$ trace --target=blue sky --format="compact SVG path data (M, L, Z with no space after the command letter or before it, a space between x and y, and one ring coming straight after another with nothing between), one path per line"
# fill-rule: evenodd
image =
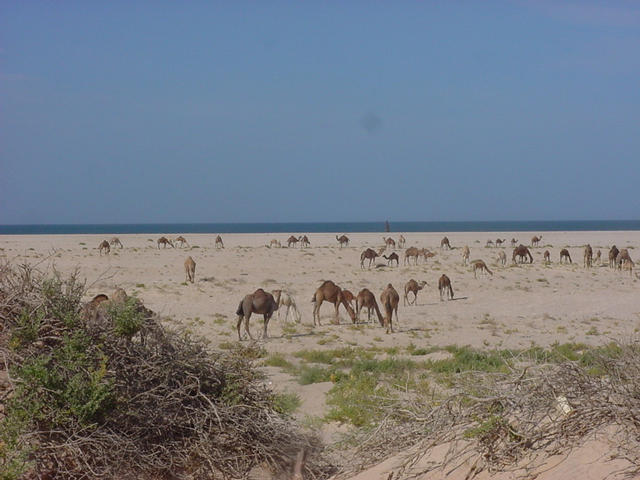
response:
M0 7L0 223L93 223L424 220L638 219L640 208L640 4L636 2L336 2L1 2Z

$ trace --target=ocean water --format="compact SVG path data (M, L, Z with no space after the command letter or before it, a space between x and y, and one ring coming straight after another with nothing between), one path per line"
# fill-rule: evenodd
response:
M150 234L207 233L286 233L290 232L315 233L385 232L385 221L378 222L320 222L298 223L174 223L142 224L93 224L71 225L0 225L0 234ZM546 231L621 231L640 230L640 220L598 220L578 221L571 220L567 221L465 221L443 222L390 222L390 232L459 232Z

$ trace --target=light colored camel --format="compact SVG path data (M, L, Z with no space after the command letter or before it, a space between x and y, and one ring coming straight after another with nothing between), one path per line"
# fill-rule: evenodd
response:
M445 236L441 241L440 248L443 249L446 247L447 250L449 250L452 248L450 244L449 239Z
M118 237L112 237L109 242L112 247L118 246L121 250L123 247L123 245Z
M414 247L410 247L405 250L403 264L405 265L409 264L410 266L410 258L413 257L414 259L414 265L417 265L418 256L422 253L421 252L418 248Z
M219 235L218 234L215 240L215 248L224 248L224 244L221 236Z
M398 316L399 295L390 282L380 296L381 303L385 311L384 326L386 326L386 333L393 333L393 313L395 312L396 321L397 325L399 323Z
M498 263L504 265L502 266L506 265L507 259L506 253L503 250L499 252L498 257Z
M405 284L404 291L404 305L417 305L417 293L424 288L425 285L428 285L426 281L421 281L419 284L415 279L411 279ZM408 298L408 293L411 292L414 294L414 299L412 303Z
M482 272L486 272L490 274L491 275L493 275L492 271L487 267L486 263L482 260L475 260L471 263L474 274L474 278L478 279L477 278L477 273L478 271Z
M173 248L175 248L175 247L172 241L163 236L164 237L160 237L157 241L157 248L160 249L160 245L164 246L162 247L165 248L166 248L167 245L169 245Z
M269 246L269 248L281 248L281 244L280 240L275 239L271 239Z
M487 241L485 246L488 247L493 247L494 245L493 241L490 239L488 240Z
M339 237L336 234L336 239L339 243L341 249L344 245L344 247L348 247L349 242L349 238L345 235L344 234Z
M402 249L405 247L406 241L405 237L402 235L400 235L398 241L398 246L401 250Z
M634 264L627 249L623 247L619 252L616 258L616 265L619 271L624 267L630 265L629 269L632 270Z
M451 299L452 301L454 294L449 277L444 274L439 278L438 284L438 288L440 296L440 301L443 301L443 297L446 296L447 300Z
M506 239L501 239L497 238L495 242L496 247L502 247L503 243L507 242L506 241Z
M188 247L189 245L189 244L185 237L181 236L179 236L174 239L174 244L178 245L179 243L180 248L184 247L185 243Z
M355 299L354 295L350 290L346 289L342 289L342 294L344 301L348 303L353 309L354 307L353 303Z
M122 305L130 298L122 288L116 288L113 292L110 297L104 294L96 295L91 301L84 305L82 310L84 319L87 321L94 321L101 317L108 314L110 308L115 305ZM135 311L142 314L144 318L150 318L154 315L153 311L145 307L143 303L138 298L133 298L133 307Z
M526 260L527 256L532 264L533 262L533 258L528 248L523 245L519 245L518 247L514 248L512 257L512 261L515 265L517 256L520 261L521 264Z
M394 249L396 247L396 243L394 239L390 237L388 238L382 237L386 248L390 248Z
M184 265L186 275L186 279L185 281L189 282L194 283L195 279L195 272L196 264L192 257L190 256L185 260Z
M511 241L511 247L516 247L518 244L518 239L512 238Z
M364 262L367 258L369 261L369 268L371 268L371 265L379 254L372 249L371 248L367 248L366 250L361 253L361 268L364 269Z
M613 245L610 250L608 255L610 268L615 268L616 264L616 260L619 253L619 252L618 248L614 245Z
M292 235L288 238L287 243L288 248L291 248L292 244L295 247L299 240L298 238Z
M278 305L278 320L281 317L282 307L286 307L285 322L287 322L290 309L293 310L293 318L296 323L300 323L301 319L301 315L297 307L294 297L289 292L284 290L279 289L273 291L274 298L279 298Z
M386 250L386 246L381 246L383 247L379 247L377 251L377 256L381 256Z
M110 246L108 241L107 240L103 240L99 245L98 247L99 249L99 253L101 256L104 249L106 255L110 253Z
M301 243L301 248L308 247L310 246L310 242L307 236L308 235L303 235L299 237L300 245Z
M549 250L546 250L543 255L544 261L547 265L551 263L551 256Z
M596 253L596 256L595 261L596 265L600 265L601 261L601 258L602 254L600 249L598 249Z
M468 246L466 245L465 245L462 251L462 256L463 266L464 266L468 263L470 256L470 250Z
M430 251L426 248L422 248L419 252L419 255L423 256L424 261L426 262L428 259L429 258L435 257L436 254Z
M560 252L560 264L562 264L564 259L564 263L566 263L568 260L569 263L573 263L572 262L569 251L566 249L562 249Z
M236 313L238 315L237 324L237 329L239 340L242 341L241 331L241 325L244 320L244 329L249 338L253 339L249 329L249 322L250 318L253 313L262 314L264 319L263 339L268 338L267 329L269 321L274 313L278 308L279 299L274 298L272 294L265 291L259 287L254 293L246 295L240 303Z
M538 236L533 236L531 239L531 245L532 247L536 247L540 245L539 244L540 240L542 240L542 235Z
M319 313L321 305L325 301L327 301L334 304L335 310L335 319L334 323L339 323L339 315L338 310L340 303L344 306L353 322L355 323L356 319L356 315L350 304L346 301L341 288L332 281L328 280L323 282L321 286L316 291L312 299L312 303L315 303L313 311L313 315L314 325L320 326L320 317Z
M368 320L369 324L371 321L371 312L373 308L378 317L380 325L384 326L384 320L379 309L375 296L371 291L364 287L358 294L356 298L356 318L358 322L360 318L360 313L363 307L367 307Z
M583 266L586 268L591 268L593 261L593 252L592 247L588 243L584 248L583 262Z
M396 266L399 266L399 256L394 252L389 255L390 256L383 255L383 256L387 261L387 265L391 267L394 260L396 262Z

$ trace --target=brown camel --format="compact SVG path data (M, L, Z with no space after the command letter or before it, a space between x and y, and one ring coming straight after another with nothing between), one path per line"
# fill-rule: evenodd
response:
M323 282L321 286L316 291L312 299L312 303L315 303L313 311L313 316L314 324L320 326L320 317L319 313L321 305L325 301L327 301L334 304L335 310L335 318L334 323L339 323L339 313L338 311L340 303L344 306L353 322L355 323L356 319L355 312L344 296L342 289L333 282L329 280Z
M116 288L110 297L104 294L97 295L89 302L83 306L83 315L86 321L94 321L103 316L108 314L109 308L115 305L122 305L130 298L122 288ZM145 307L143 303L138 298L133 298L133 306L136 312L141 313L146 318L150 318L154 315L153 311Z
M485 246L488 247L493 247L494 245L493 241L490 239L488 240L487 241Z
M377 256L381 256L386 250L386 246L381 246L383 247L379 247L377 251Z
M184 281L194 283L195 279L195 272L196 264L192 257L190 256L185 260L184 265L186 276L186 280Z
M551 263L551 258L549 250L546 250L543 255L544 260L547 265Z
M280 240L275 239L271 239L269 246L269 248L281 248L281 244Z
M421 254L421 250L415 247L410 247L405 250L403 265L404 264L405 265L410 264L410 258L413 257L414 259L414 265L417 265L418 256Z
M531 245L532 247L536 247L539 246L539 243L542 238L542 235L538 236L533 236L531 239Z
M215 240L215 248L224 248L224 244L221 236L219 235L218 234ZM248 323L247 324L248 326Z
M436 254L430 251L426 248L422 248L421 250L420 248L419 254L423 256L425 262L426 262L428 258L436 257L435 256Z
M398 240L398 246L401 250L402 249L405 247L406 241L405 237L402 235L401 234Z
M287 243L288 248L291 248L292 244L295 247L299 240L298 238L292 235L288 238Z
M506 241L506 239L496 239L495 243L496 247L502 247L503 243L507 242Z
M512 238L511 241L511 247L516 247L518 244L518 239Z
M454 294L449 277L444 274L439 278L438 284L438 288L440 296L440 301L443 301L443 297L447 297L447 300L451 299L452 301Z
M371 268L371 265L379 254L372 249L371 248L367 248L366 250L361 253L361 268L364 269L364 262L367 258L369 261L369 268Z
M568 250L566 249L562 249L560 252L560 264L562 264L564 259L564 263L566 263L568 261L570 263L572 263L572 261Z
M593 260L593 252L592 247L588 243L584 248L584 258L583 265L585 268L589 268L592 266Z
M452 248L450 244L449 239L445 236L441 241L440 248L443 249L446 247L447 250L449 250Z
M281 316L282 307L286 307L285 322L287 322L290 309L293 310L293 318L296 323L300 323L301 319L301 315L297 307L294 297L288 292L284 290L279 289L273 291L274 298L278 298L278 320Z
M617 268L620 270L625 269L629 270L631 277L633 274L633 269L635 265L631 258L629 253L626 248L620 250L616 259Z
M358 322L360 318L360 313L363 307L367 307L368 317L368 322L371 322L371 313L372 309L376 311L380 325L384 326L384 320L379 309L375 296L371 291L364 287L358 294L356 298L356 318Z
M390 237L388 238L382 237L385 244L386 248L394 248L396 247L396 243L394 239Z
M121 250L123 247L123 245L118 237L112 237L109 242L112 247L118 246Z
M157 241L157 245L158 249L160 249L160 245L163 245L163 248L166 248L167 245L169 245L173 248L175 248L175 247L172 241L163 236L164 237L160 237Z
M506 265L507 259L506 253L504 251L500 251L498 255L498 263L502 264L503 266Z
M98 247L99 249L99 253L101 256L104 249L106 255L110 253L110 246L108 241L106 240L105 240L101 242Z
M310 242L307 236L308 235L304 235L299 237L300 245L301 243L301 248L308 247L310 246Z
M528 256L530 263L533 263L533 258L528 248L524 245L520 245L514 249L512 257L512 262L516 264L516 256L520 260L520 264L524 262Z
M419 284L415 279L411 279L405 284L404 291L404 305L417 305L417 293L424 288L425 285L428 285L426 281L421 281ZM414 294L414 299L412 303L408 298L408 293L411 292Z
M462 255L463 265L464 266L468 263L470 256L470 250L468 246L466 245L465 245L462 251Z
M399 256L394 252L389 255L390 256L383 255L384 258L387 259L387 265L390 267L395 259L396 265L397 266L399 266Z
M492 271L487 267L486 263L482 260L475 260L471 263L474 274L474 278L478 279L477 278L477 273L478 271L482 272L486 272L490 274L491 275L493 275Z
M619 253L619 252L618 248L614 245L613 245L610 250L608 255L610 268L615 268L616 264L616 260Z
M339 243L341 249L344 245L344 247L348 247L349 242L349 238L345 235L344 234L339 237L336 234L336 239Z
M596 253L596 256L595 261L596 265L600 265L601 261L601 256L602 254L600 249L598 249Z
M395 311L396 323L399 323L398 316L399 295L390 282L380 295L381 305L383 306L385 313L384 324L386 327L386 333L393 333L393 314Z
M277 299L271 294L259 288L252 294L246 295L240 303L236 313L238 315L237 324L237 329L239 341L243 341L240 330L244 319L244 329L249 338L253 339L249 329L249 322L250 318L253 313L262 314L264 319L263 339L268 338L267 329L268 324L273 314L278 308L279 299Z
M174 239L174 244L178 245L179 243L180 248L184 247L184 245L189 246L189 244L185 237L181 236L179 236Z
M354 307L353 303L355 299L354 295L351 291L347 289L342 289L342 294L344 301L348 303L352 308Z

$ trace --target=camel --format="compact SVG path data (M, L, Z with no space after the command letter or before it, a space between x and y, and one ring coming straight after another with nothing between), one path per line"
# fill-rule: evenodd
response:
M186 281L193 283L194 283L195 277L195 272L196 264L192 257L188 256L184 263L184 265L186 276Z
M610 248L609 255L608 254L609 260L609 265L611 268L615 268L617 256L618 256L619 252L618 248L614 245Z
M616 264L618 269L620 270L624 269L629 269L631 277L633 274L633 269L635 265L631 258L627 249L626 248L620 250L616 259Z
M475 260L471 263L474 273L474 278L478 279L477 278L477 274L478 270L481 272L486 272L490 274L491 275L493 275L492 271L487 267L486 263L482 260Z
M514 249L512 257L512 261L515 265L516 261L516 257L519 257L520 263L524 262L528 256L531 264L532 262L533 264L533 258L529 250L526 246L522 245L520 245Z
M371 264L375 261L375 258L380 255L379 254L370 248L367 248L366 250L361 253L361 268L364 269L364 263L365 259L369 259L369 268L371 268Z
M280 241L276 239L273 239L270 241L269 248L281 248L281 243Z
M470 256L470 250L468 246L466 244L463 249L462 254L463 266L464 266L468 263Z
M395 259L396 265L397 266L399 266L399 255L398 257L397 253L394 252L389 255L390 256L383 255L384 258L387 259L387 265L390 267Z
M188 248L189 244L187 240L183 236L179 236L174 239L174 244L180 244L180 248L184 247L185 243L186 244Z
M498 263L503 265L504 266L506 265L507 259L506 253L504 251L500 251L498 255Z
M123 245L118 237L112 237L109 242L111 247L112 245L114 248L117 244L121 250L123 247Z
M99 249L99 253L101 256L104 249L106 255L110 253L110 246L108 241L106 240L105 240L101 242L98 247Z
M493 241L490 239L488 240L487 241L485 246L488 247L493 247L494 245Z
M533 236L531 239L531 245L532 247L536 247L539 246L539 243L542 238L542 235L538 236Z
M446 296L447 300L451 299L452 301L454 294L449 277L444 274L439 278L438 284L438 288L440 296L440 301L443 301L443 297Z
M543 255L544 260L547 265L551 263L551 258L549 250L546 250Z
M584 267L589 269L592 265L593 261L593 252L592 247L588 243L584 248Z
M279 298L278 305L278 320L281 316L282 306L286 307L285 322L287 322L290 309L294 310L293 311L293 318L296 323L300 323L301 319L301 315L298 309L294 298L289 292L279 289L272 292L275 298Z
M572 261L568 250L566 249L562 249L560 252L560 264L562 264L564 259L564 263L566 263L568 261L570 263L572 263Z
M345 235L344 234L339 237L336 234L336 239L339 243L341 249L343 246L348 247L349 242L349 238Z
M356 298L356 318L358 322L360 318L360 313L363 307L367 307L368 317L368 322L371 323L371 313L372 309L376 311L380 325L385 326L384 320L379 309L375 296L371 291L364 287L358 294Z
M382 237L386 247L389 248L394 248L396 247L396 243L394 239L390 237L388 238Z
M340 304L344 305L344 306L353 322L356 323L356 315L353 309L346 299L341 288L331 281L329 280L323 282L321 286L316 291L312 299L312 303L315 303L313 313L314 327L316 324L320 326L320 319L319 310L324 300L334 304L335 310L335 323L339 323L338 309ZM350 298L354 298L352 294Z
M164 237L160 237L157 241L157 245L158 249L160 249L160 245L163 245L163 248L166 248L167 245L169 245L173 248L175 248L175 247L172 241L163 236Z
M600 265L601 261L601 251L599 248L596 253L595 263L598 265Z
M346 289L342 289L342 295L345 302L347 302L353 309L353 303L355 299L355 297L351 291Z
M224 248L224 244L221 236L219 235L218 234L215 240L215 248Z
M449 250L452 248L450 244L449 239L445 236L441 241L440 248L443 249L446 247L447 250Z
M495 243L496 247L502 247L502 244L506 242L506 239L496 239Z
M386 250L386 246L381 246L383 247L379 247L377 251L377 256L381 256Z
M241 325L244 319L244 329L249 338L253 340L252 336L249 329L249 322L250 318L253 313L262 314L264 319L263 339L268 338L267 329L268 324L273 314L278 308L279 298L277 299L271 294L259 288L252 294L246 295L240 303L236 313L238 315L237 324L237 329L239 341L242 341L241 331L240 333Z
M417 293L424 288L425 285L428 285L426 281L421 281L419 284L415 279L411 279L405 284L404 291L404 305L417 305ZM408 298L408 293L411 292L414 294L414 299L412 303Z
M419 250L419 254L423 256L425 262L426 262L428 258L435 257L435 253L434 253L430 251L426 248L423 248Z
M298 238L292 235L288 238L287 243L288 248L291 248L292 244L295 247L299 240Z
M398 246L401 250L402 249L405 247L406 241L405 237L402 235L401 234L398 240Z
M86 321L95 321L100 317L108 314L109 308L115 305L122 305L130 298L122 288L116 288L110 297L104 294L97 294L91 301L86 303L83 307L83 316ZM144 318L150 318L154 315L153 311L145 307L143 303L138 298L133 298L133 306L136 312L143 314Z
M410 264L409 258L413 257L414 259L414 265L417 265L418 256L421 254L421 251L415 247L410 247L405 250L403 265Z
M390 282L380 296L381 303L385 311L384 323L386 327L386 333L393 333L393 328L392 323L393 312L395 312L396 319L396 323L399 323L398 316L399 295Z
M310 242L307 236L305 235L299 237L300 245L301 243L301 248L308 247L310 246Z
M511 247L516 247L518 243L518 239L512 238L511 241Z

